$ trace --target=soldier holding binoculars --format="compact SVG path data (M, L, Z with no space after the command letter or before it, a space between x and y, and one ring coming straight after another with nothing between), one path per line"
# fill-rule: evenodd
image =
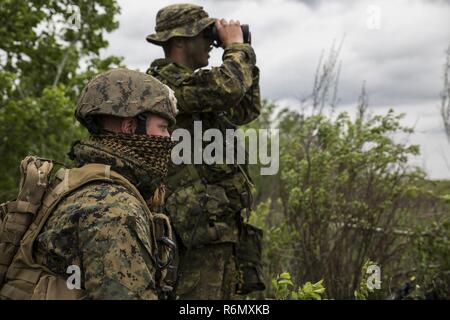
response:
M192 164L171 165L168 172L165 211L170 216L178 242L178 269L171 284L179 299L230 299L235 293L242 294L264 289L261 268L261 231L245 222L245 212L250 212L252 205L251 179L248 174L247 165L233 164L204 164L196 165ZM178 4L165 7L157 12L155 32L147 37L147 41L163 47L165 58L153 61L147 72L173 89L178 102L179 111L175 128L187 129L193 138L194 121L201 121L204 130L213 128L225 133L226 129L235 129L256 119L260 113L261 104L259 84L259 70L256 65L256 55L250 43L250 33L247 25L241 25L238 20L213 19L199 6L188 4ZM222 65L208 69L199 69L208 65L212 46L224 48Z

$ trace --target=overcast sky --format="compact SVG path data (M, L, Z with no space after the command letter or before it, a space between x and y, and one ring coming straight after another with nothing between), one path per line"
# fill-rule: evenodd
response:
M345 37L340 55L342 65L339 89L340 109L354 113L354 107L363 81L365 80L370 102L370 110L374 113L384 113L390 108L407 114L403 124L415 126L417 132L409 138L411 143L420 145L423 156L415 162L426 170L431 179L450 178L450 146L444 134L442 121L439 115L439 95L443 85L443 67L445 60L445 52L450 42L450 0L385 0L333 1L258 0L198 1L192 0L191 3L202 5L212 17L235 19L250 25L253 45L261 72L261 92L263 97L298 109L298 99L310 94L315 71L321 52L330 48L334 40L338 42ZM156 13L160 8L172 3L181 3L187 1L133 0L119 0L121 10L119 29L107 36L111 45L102 55L121 55L127 67L145 71L152 60L163 56L160 48L145 41L145 36L154 31ZM210 65L220 65L222 49L214 49ZM377 10L380 14L377 22Z

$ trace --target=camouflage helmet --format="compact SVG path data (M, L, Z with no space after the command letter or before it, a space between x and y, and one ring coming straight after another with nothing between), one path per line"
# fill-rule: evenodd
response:
M175 122L175 117L177 112L176 103L176 99L173 90L168 87L155 78L147 74L123 68L117 68L98 75L91 80L83 90L78 101L75 115L78 121L89 130L95 129L96 125L93 120L93 116L102 115L108 115L120 117L134 117L145 112L150 112L158 115L168 120L172 126Z
M206 28L214 23L215 19L210 17L203 9L203 7L191 4L176 4L167 6L159 10L156 17L156 24L155 29L156 33L148 35L146 38L147 41L157 45L161 45L172 37L193 37L197 35Z

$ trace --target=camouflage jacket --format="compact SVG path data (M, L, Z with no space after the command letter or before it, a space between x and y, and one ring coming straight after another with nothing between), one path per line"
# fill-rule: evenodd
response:
M36 254L36 262L48 267L52 271L67 278L67 266L75 265L79 267L81 272L81 285L86 294L88 299L157 299L156 284L156 270L152 254L154 230L141 201L129 190L125 186L104 182L93 182L75 191L60 202L50 217L37 239ZM128 176L123 167L127 164L119 160L120 165L114 165L114 158L107 154L103 162L112 164L111 169L121 174L132 182L132 177ZM95 155L99 159L100 151ZM83 148L83 144L77 148Z
M176 128L184 128L193 133L194 121L202 121L202 131L212 128L221 130L224 134L226 129L234 129L257 118L260 113L261 106L259 84L259 70L256 66L256 58L253 48L248 44L233 44L226 47L223 54L223 64L219 67L195 71L166 59L158 59L153 62L147 72L172 88L177 99L179 112L176 118ZM167 182L168 194L166 206L176 231L186 245L194 224L191 210L200 203L204 203L209 215L208 219L199 223L205 227L199 227L193 245L217 242L233 242L237 241L236 220L236 213L242 209L251 206L251 194L249 186L249 178L246 165L227 164L197 165L183 165L170 166Z

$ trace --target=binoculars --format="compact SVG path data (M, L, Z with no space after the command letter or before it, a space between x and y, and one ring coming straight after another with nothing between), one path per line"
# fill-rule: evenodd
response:
M221 46L221 42L219 38L218 33L216 26L213 23L211 26L206 29L205 30L205 36L213 40L213 46L215 47L219 47ZM244 43L252 44L251 43L251 33L249 29L249 25L245 24L244 24L242 25L241 26L241 30L242 30Z

